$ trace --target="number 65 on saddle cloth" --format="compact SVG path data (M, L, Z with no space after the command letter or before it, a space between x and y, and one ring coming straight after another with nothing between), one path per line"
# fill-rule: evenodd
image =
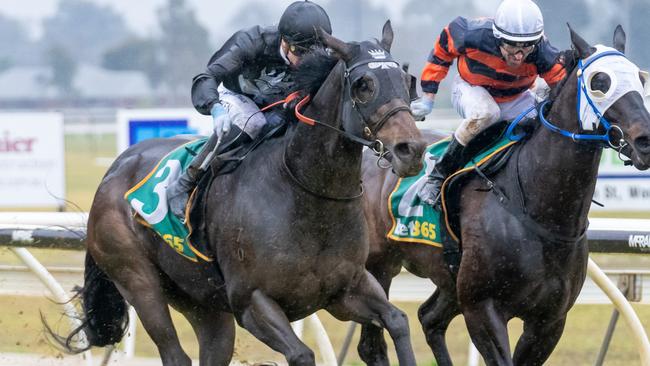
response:
M169 211L167 200L167 187L179 177L189 166L194 156L200 152L208 138L201 138L184 144L167 154L146 177L125 193L124 197L130 204L136 213L138 221L142 224L152 229L158 235L173 249L179 254L190 260L197 262L199 258L206 261L212 261L212 259L199 251L188 239L192 229L189 222L184 223Z
M433 169L436 162L446 150L450 140L445 139L429 146L424 154L424 167L416 176L399 179L393 191L388 198L389 213L392 221L392 226L386 237L392 240L403 242L421 243L438 247L443 247L443 242L449 239L449 235L443 235L443 230L447 231L446 214L444 218L442 213L435 210L429 205L421 201L417 194ZM475 157L462 169L451 175L448 179L474 170L476 165L480 166L486 163L498 153L517 142L511 140L505 135Z

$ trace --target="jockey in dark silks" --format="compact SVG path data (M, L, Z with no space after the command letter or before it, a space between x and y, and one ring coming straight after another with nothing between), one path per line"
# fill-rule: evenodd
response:
M494 19L489 18L469 19L458 17L442 31L422 73L421 85L424 95L410 105L416 121L431 112L439 84L446 76L450 66L457 59L459 75L454 81L452 88L452 104L464 120L454 134L446 152L436 163L431 173L419 193L421 200L439 209L440 188L448 176L466 164L463 149L472 138L492 124L501 120L511 120L535 104L535 96L531 89L539 75L551 87L564 78L566 72L561 55L544 36L542 13L532 0L504 0L498 8ZM535 117L536 113L534 109L526 116Z
M214 132L201 152L195 157L186 171L168 187L168 201L170 209L175 215L182 219L189 194L209 165L206 159L218 142L222 145L236 146L256 138L267 122L266 118L259 110L259 105L266 105L286 97L293 84L287 70L298 63L304 54L320 46L316 30L321 28L331 35L331 26L329 18L323 8L312 2L306 0L295 2L289 5L281 17L277 27L265 27L257 26L236 32L211 58L206 71L194 77L191 94L194 106L201 114L213 116Z

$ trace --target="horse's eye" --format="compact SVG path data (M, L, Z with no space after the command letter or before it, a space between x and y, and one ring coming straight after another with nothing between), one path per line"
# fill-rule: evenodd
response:
M352 84L351 95L354 101L358 103L364 104L369 102L373 99L375 92L376 86L373 78L366 75L358 79Z
M589 87L592 92L597 91L602 92L600 93L606 94L610 88L611 84L611 78L607 73L603 72L597 72L592 76L590 80Z

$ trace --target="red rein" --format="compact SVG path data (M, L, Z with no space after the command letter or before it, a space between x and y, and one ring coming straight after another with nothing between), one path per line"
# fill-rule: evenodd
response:
M315 125L316 121L304 115L299 111L310 101L310 97L311 96L307 95L297 103L294 109L294 112L299 121L312 126ZM284 99L278 101L266 106L261 109L262 112L281 104L285 104L290 102L299 97L299 92L294 92L289 95Z

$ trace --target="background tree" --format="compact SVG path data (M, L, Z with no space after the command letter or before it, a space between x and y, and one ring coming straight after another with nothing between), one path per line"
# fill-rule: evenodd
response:
M78 68L76 60L69 53L66 48L58 45L54 45L46 52L46 59L50 68L51 74L49 80L46 80L47 83L54 86L64 97L71 97L75 95L74 82L75 77Z
M34 43L30 38L23 24L17 20L7 16L0 14L0 71L9 68L14 65L21 65L34 64L37 59L36 55L38 54Z
M198 22L193 9L189 8L184 0L168 0L167 4L159 10L159 23L161 31L161 38L159 42L160 62L162 69L161 81L165 84L177 99L181 96L188 99L192 77L204 70L210 56L213 51L209 45L209 35L207 30Z
M105 50L123 41L131 35L122 16L115 11L109 6L103 6L87 0L61 0L56 13L52 17L44 19L42 43L46 45L54 45L65 48L67 53L74 56L78 61L99 64L101 57Z
M108 70L125 71L139 71L145 73L149 83L152 88L157 89L161 83L163 74L163 66L161 65L159 47L157 41L152 39L132 38L110 49L103 55L102 66Z

